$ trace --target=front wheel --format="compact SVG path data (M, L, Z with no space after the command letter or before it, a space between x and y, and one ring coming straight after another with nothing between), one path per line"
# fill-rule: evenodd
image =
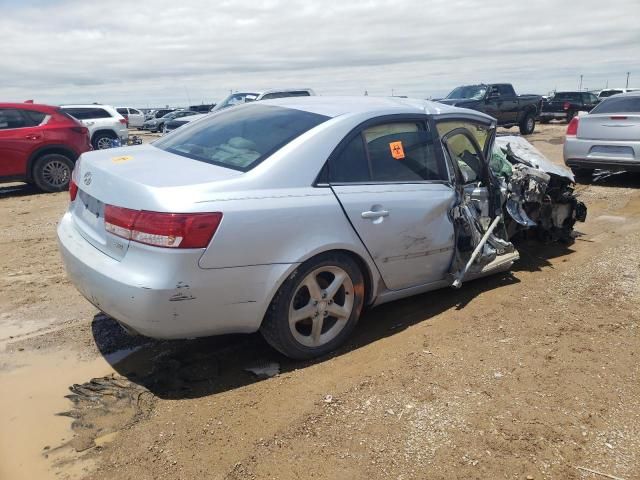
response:
M524 117L520 123L519 127L521 135L528 135L533 133L535 128L535 118L533 114L529 113L524 116Z
M347 255L341 253L322 254L309 260L296 269L285 281L276 294L271 303L261 327L261 333L270 345L288 357L299 360L312 358L323 355L335 349L346 340L357 324L364 302L364 284L363 275L355 261Z
M33 179L38 188L46 192L59 192L67 189L70 181L73 168L73 163L68 157L58 154L47 154L38 159L35 164L33 170Z

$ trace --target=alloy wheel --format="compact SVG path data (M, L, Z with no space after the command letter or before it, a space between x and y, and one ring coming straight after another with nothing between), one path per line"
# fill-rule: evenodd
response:
M97 144L97 148L100 149L107 149L112 147L112 139L108 137L102 137L98 139Z
M71 172L68 166L63 161L53 160L44 165L42 172L42 179L50 185L54 187L60 187L68 183L70 178Z
M345 327L352 313L354 302L354 291L353 282L345 270L336 266L323 266L309 273L299 285L292 299L289 309L289 327L294 338L301 344L308 347L316 347L326 344L336 337Z

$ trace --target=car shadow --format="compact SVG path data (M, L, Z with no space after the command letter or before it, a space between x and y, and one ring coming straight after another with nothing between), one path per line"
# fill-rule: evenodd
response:
M604 170L596 170L592 177L576 179L579 184L588 184L601 186L623 188L636 188L640 186L640 172L629 172L625 171L615 172Z
M26 196L45 193L33 185L24 183L20 183L18 184L11 184L4 186L0 186L0 199L4 198Z
M462 310L483 292L518 283L518 278L511 272L505 272L465 283L461 289L443 289L392 302L366 311L348 342L332 354L310 361L293 361L273 350L258 333L245 335L229 335L189 340L171 341L158 341L147 338L127 335L114 320L103 314L95 315L92 324L92 331L97 347L118 373L162 399L176 399L197 398L235 389L264 379L249 372L250 368L277 367L283 373L313 365L360 348L392 335L421 322L429 322L434 317L450 309ZM527 244L524 248L520 247L523 254L514 271L535 271L549 265L551 258L572 253L568 247L549 245L532 248Z

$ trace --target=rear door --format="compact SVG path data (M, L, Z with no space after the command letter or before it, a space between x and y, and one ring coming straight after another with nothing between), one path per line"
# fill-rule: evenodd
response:
M21 110L14 108L2 108L0 111L0 177L21 177L26 175L27 161L32 152L42 143L43 139L42 131L41 127L37 126L38 122L34 121Z
M329 160L329 182L350 221L374 260L388 288L394 290L440 281L445 278L453 256L454 231L449 212L455 201L455 194L442 152L434 146L434 135L427 122L426 116L408 117L390 116L378 121L368 122L349 135Z

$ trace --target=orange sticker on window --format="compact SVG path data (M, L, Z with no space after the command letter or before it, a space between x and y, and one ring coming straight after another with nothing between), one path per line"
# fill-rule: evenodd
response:
M405 156L403 146L401 141L396 141L398 142L393 142L389 143L389 145L393 158L397 160L401 160L405 158Z

